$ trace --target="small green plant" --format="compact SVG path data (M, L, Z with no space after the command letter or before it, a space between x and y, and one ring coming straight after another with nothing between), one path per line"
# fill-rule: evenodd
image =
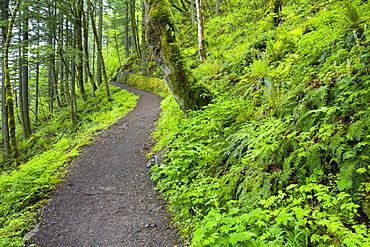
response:
M302 186L293 185L286 188L285 192L281 191L276 195L260 202L260 207L247 212L235 202L230 201L229 208L213 210L199 223L200 227L194 232L193 246L310 246L314 245L335 246L368 246L369 240L368 232L364 224L354 224L353 218L357 215L358 205L352 202L349 195L343 192L338 193L334 187L317 184L309 184Z

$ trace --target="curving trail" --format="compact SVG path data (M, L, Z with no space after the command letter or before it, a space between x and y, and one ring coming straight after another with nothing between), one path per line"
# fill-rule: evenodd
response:
M71 165L66 180L51 193L52 200L42 212L39 232L28 242L41 247L144 247L184 246L175 228L169 224L171 220L165 209L165 202L157 197L154 189L154 184L147 173L145 156L150 145L148 139L154 123L159 117L159 105L162 98L152 93L116 83L110 83L140 95L140 99L135 109L122 118L108 129L100 133L100 137L92 144L86 147L78 160Z

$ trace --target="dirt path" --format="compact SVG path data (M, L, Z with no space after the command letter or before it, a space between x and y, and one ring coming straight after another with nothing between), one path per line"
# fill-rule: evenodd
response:
M85 148L80 158L72 165L64 183L51 193L53 199L43 211L40 229L30 242L40 247L138 247L145 246L150 247L183 246L175 228L170 225L170 219L165 210L164 201L158 198L154 189L154 185L147 172L145 156L150 146L148 139L154 123L159 115L159 105L161 98L154 94L124 85L111 83L141 96L136 108L107 130L103 131L95 143Z

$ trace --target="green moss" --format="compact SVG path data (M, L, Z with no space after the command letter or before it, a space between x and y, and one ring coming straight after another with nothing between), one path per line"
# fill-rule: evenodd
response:
M171 93L165 81L161 79L152 77L148 77L140 75L134 74L128 74L127 82L124 80L126 80L124 76L119 76L118 82L123 83L127 83L127 84L139 89L145 90L158 94L163 97L170 95Z
M198 109L209 103L211 99L210 94L205 88L199 86L193 75L188 68L181 53L179 44L176 39L173 18L168 1L164 0L153 0L148 2L151 6L149 13L150 25L148 37L157 60L159 60L158 65L161 69L167 83L181 109L185 111L193 109Z

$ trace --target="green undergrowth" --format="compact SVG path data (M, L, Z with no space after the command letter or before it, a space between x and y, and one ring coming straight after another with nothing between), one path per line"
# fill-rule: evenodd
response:
M21 165L14 170L5 171L1 174L0 181L0 246L8 247L13 246L25 246L26 243L22 240L22 236L36 224L37 219L37 215L40 209L48 200L48 192L55 187L55 185L63 181L63 178L67 171L66 169L72 160L79 155L84 145L89 145L95 137L98 131L103 129L112 124L134 107L138 97L124 90L111 86L112 97L112 101L107 101L103 89L99 89L95 98L91 97L85 102L80 102L79 121L72 123L67 112L59 112L57 116L42 126L38 130L29 141L28 146L24 142L22 148L23 152L33 152L33 156L29 158L27 162ZM32 147L32 146L43 147L36 151Z
M163 97L169 96L170 92L170 91L164 80L158 78L152 77L143 76L138 74L134 74L128 73L125 76L125 72L121 72L116 75L117 78L117 82L127 84L139 89L146 90L157 94Z
M362 1L284 1L278 26L264 1L250 1L241 5L236 1L230 1L230 9L225 8L221 15L210 18L206 24L208 39L208 59L194 70L199 80L208 86L217 97L211 104L202 110L188 113L186 117L180 112L172 99L168 98L162 104L162 116L155 136L161 140L155 149L167 148L166 162L152 167L152 178L158 183L158 189L169 202L171 212L180 229L194 246L370 246L369 222L370 214L370 69L370 24L369 20L370 6Z

